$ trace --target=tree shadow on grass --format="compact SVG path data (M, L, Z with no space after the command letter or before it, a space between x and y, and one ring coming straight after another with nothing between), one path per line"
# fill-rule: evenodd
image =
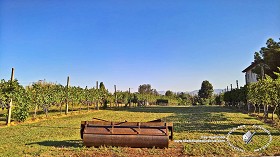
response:
M46 125L32 124L21 124L21 126L26 127L34 127L50 129L50 128L57 129L74 129L78 130L81 128L79 127L74 127L60 126L56 126Z
M166 118L167 120L168 121L173 122L174 130L174 131L178 133L187 131L188 132L202 132L200 133L207 132L211 132L224 131L228 131L235 127L239 126L240 125L246 125L246 123L242 123L242 122L237 124L235 123L231 123L231 120L227 118L224 114L220 113L216 114L208 113L203 113L195 114L197 113L194 113L190 114L175 114Z
M186 114L197 113L218 113L222 112L233 113L240 113L239 111L232 109L227 108L222 106L145 106L147 107L143 107L125 108L126 107L118 108L111 108L107 110L121 111L138 112L158 113L178 113L176 114L182 113Z
M173 122L174 130L176 133L185 132L196 132L203 133L207 132L216 133L222 132L226 133L232 129L241 125L253 125L248 122L248 119L244 118L244 122L241 117L240 121L234 121L224 113L236 113L240 114L241 113L237 110L221 106L192 106L188 107L184 106L146 106L148 107L125 108L116 108L111 110L117 110L121 111L123 110L131 112L136 112L159 113L173 113L172 115L165 118L164 119L169 122Z
M82 140L70 140L56 141L46 140L48 141L44 141L29 143L25 145L34 145L49 146L62 148L65 147L63 148L72 147L79 148L83 147Z
M187 107L179 107L163 106L147 106L143 107L136 107L128 108L130 107L110 108L106 110L121 111L138 112L157 113L181 113L185 108L187 111Z
M4 113L4 112L2 113L0 113L0 121L2 121L6 122L6 118L7 119ZM7 112L5 112L5 113L6 113Z
M173 122L174 130L174 131L178 133L187 131L204 132L209 132L209 130L216 131L220 131L229 130L240 125L245 125L247 124L240 122L242 123L237 124L235 123L231 123L232 120L225 116L224 112L229 113L239 113L238 111L230 109L220 106L193 106L189 107L183 106L175 106L177 107L167 106L162 107L156 106L151 106L147 107L127 108L120 109L124 110L132 112L137 112L160 113L173 113L172 115L165 118L165 120L169 122Z

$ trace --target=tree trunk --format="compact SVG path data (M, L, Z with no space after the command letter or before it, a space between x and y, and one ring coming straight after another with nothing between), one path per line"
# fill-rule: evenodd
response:
M71 101L72 105L72 113L74 110L74 104L73 100Z
M34 116L32 117L36 118L37 114L37 105L35 105L34 114Z
M60 115L62 115L62 103L60 103Z
M256 111L256 104L252 105L254 106L254 112L253 112L255 115Z
M266 117L268 120L269 110L269 105L266 105Z
M99 110L99 101L97 99L96 105L96 109ZM101 101L102 101L102 100L101 99ZM101 105L102 107L102 104Z
M48 117L48 106L49 105L45 104L45 109L44 107L46 117Z
M80 100L80 105L79 112L81 112L81 108L82 102Z
M264 120L266 123L268 116L268 105L264 105Z
M247 103L248 114L250 114L250 103Z
M276 104L272 113L272 120L274 120L274 114L277 108L277 106Z

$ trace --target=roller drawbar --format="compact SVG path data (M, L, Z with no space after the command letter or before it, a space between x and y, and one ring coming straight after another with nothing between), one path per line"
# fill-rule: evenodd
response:
M154 147L159 148L168 148L169 140L173 140L173 124L171 123L162 122L160 119L158 120L147 122L126 122L128 121L120 122L111 122L96 118L91 121L81 121L81 128L80 133L83 140L84 145L88 147L95 146L95 147L104 146L121 146L125 147L150 148Z

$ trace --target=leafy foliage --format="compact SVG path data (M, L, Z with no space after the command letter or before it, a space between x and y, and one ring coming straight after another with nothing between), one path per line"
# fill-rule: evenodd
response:
M165 93L165 96L174 96L173 92L169 90L168 89Z
M0 85L0 102L2 103L2 107L5 107L3 106L4 104L6 108L7 107L11 104L12 104L13 112L12 116L18 121L22 121L26 120L29 115L30 100L30 96L26 91L23 86L21 86L18 82L18 80L10 81L1 80Z
M212 84L208 81L206 80L202 82L201 88L198 93L198 95L200 98L204 98L207 99L211 98L212 95L214 90L213 91L213 87Z
M151 90L151 85L149 84L142 84L144 85L140 85L138 89L138 92L141 94L147 94L151 93L152 89Z
M230 91L224 93L224 101L225 101L227 105L243 107L247 104L247 106L253 105L254 107L258 106L259 110L260 110L261 105L264 109L264 115L265 121L268 117L268 107L270 107L274 108L272 115L272 117L275 111L279 118L280 116L279 112L280 96L280 74L275 72L275 76L277 76L277 79L274 79L268 75L266 75L265 79L259 81L254 83L250 83L250 84L240 88L241 89L234 89ZM243 106L241 105L239 104L243 104ZM254 111L255 112L256 108Z
M280 67L280 41L278 42L275 41L271 38L269 38L266 43L266 47L262 47L260 51L259 52L255 52L254 58L255 62L261 63L264 62L264 64L260 64L255 68L254 72L258 74L259 77L261 74L261 66L265 67L264 68L264 73L274 79L278 78L277 77L274 73L275 72L280 72L278 68L276 67Z
M200 104L205 105L211 104L211 98L213 94L213 87L211 83L208 81L206 80L202 82L201 88L198 93L198 95L200 99Z
M99 108L99 106L106 110L108 103L112 108L112 103L125 104L125 106L132 105L137 106L156 105L158 100L167 100L168 105L190 105L194 104L196 99L192 96L187 93L181 92L182 93L177 93L170 91L167 92L167 95L159 95L157 91L151 88L151 85L147 84L141 85L140 84L138 93L130 93L127 91L119 91L114 94L108 92L103 82L99 83L99 88L89 88L87 87L83 88L74 86L68 86L68 87L58 84L50 82L42 81L35 82L25 88L19 84L17 80L12 82L3 80L1 80L0 87L0 104L3 109L8 107L11 98L13 101L12 118L17 121L25 121L29 116L32 113L35 118L38 112L43 112L46 118L53 107L60 108L60 115L65 108L66 104L68 104L70 110L76 108L78 104L81 112L82 106L86 106L89 111L91 106L95 106L95 110Z

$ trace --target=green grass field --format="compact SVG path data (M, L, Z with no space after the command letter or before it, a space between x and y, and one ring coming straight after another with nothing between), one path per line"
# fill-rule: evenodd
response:
M9 156L199 156L203 155L208 156L242 156L251 155L255 156L268 155L280 155L280 131L252 117L229 108L217 106L195 106L193 107L153 107L131 108L119 108L114 110L84 111L80 114L70 114L67 116L58 116L34 122L30 121L13 126L0 128L0 156L6 157ZM143 122L153 120L160 118L165 121L174 122L174 140L187 139L199 139L206 136L227 136L228 132L234 128L241 125L251 126L255 124L261 126L270 131L272 137L272 141L268 147L264 150L254 152L254 148L261 147L268 139L267 133L261 133L253 140L251 144L245 146L241 144L242 140L243 130L236 130L230 137L231 142L246 151L240 152L233 149L227 142L219 143L179 143L171 142L168 149L146 148L105 147L95 148L87 148L83 146L79 133L80 122L84 120L91 120L92 117L115 121L138 121Z

